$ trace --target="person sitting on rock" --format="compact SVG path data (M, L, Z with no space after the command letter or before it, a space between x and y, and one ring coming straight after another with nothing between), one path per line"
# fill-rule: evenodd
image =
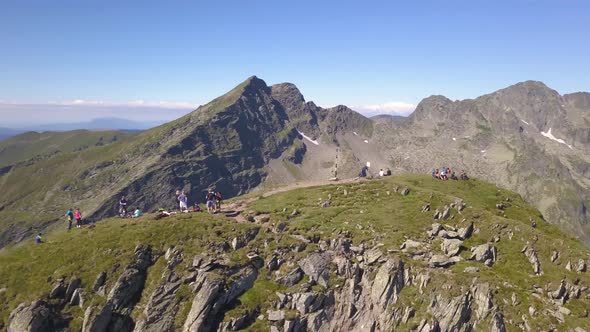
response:
M383 169L380 169L379 174L380 177L383 177L385 174Z
M42 238L41 233L38 233L38 234L35 239L36 244L40 244L43 243L43 239Z
M464 170L463 169L460 175L461 180L467 180L469 179Z
M458 179L455 173L453 171L451 174L451 180L456 180L454 181L458 180Z
M142 214L141 209L140 211L139 207L135 209L133 217L136 218L140 217Z
M391 176L392 174L392 172L388 167L385 173L386 176Z
M203 212L202 208L201 208L197 202L196 201L193 207L193 212Z

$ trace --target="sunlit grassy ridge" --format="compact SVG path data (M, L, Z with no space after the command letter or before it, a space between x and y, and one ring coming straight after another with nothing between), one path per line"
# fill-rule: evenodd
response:
M286 263L280 268L280 274L294 269L294 264L310 252L319 248L319 243L310 243L301 253L290 249L292 245L300 243L292 234L327 241L349 231L353 245L378 246L388 257L400 256L411 271L427 271L433 279L422 295L414 285L403 288L398 305L413 305L418 314L401 328L408 328L427 316L427 309L434 293L445 297L461 295L477 276L479 282L489 282L494 290L494 303L502 309L506 321L518 322L531 305L538 310L548 306L545 300L532 296L534 284L555 290L562 278L573 284L577 280L579 285L590 285L590 274L565 270L565 264L570 260L575 264L580 258L589 259L588 250L577 241L541 219L538 211L525 203L519 195L478 180L441 182L422 175L404 175L384 179L299 189L264 197L260 195L246 210L246 214L270 214L270 224L237 223L231 218L202 214L180 215L158 220L149 215L135 220L108 219L98 223L96 227L69 231L61 230L45 235L46 243L37 246L30 241L0 252L0 288L8 289L0 295L0 318L6 324L10 311L20 303L33 300L49 292L53 284L49 279L81 277L88 297L87 304L100 303L105 300L90 290L98 272L105 271L109 274L107 285L111 286L131 258L136 244L150 244L157 255L162 255L171 245L183 249L185 261L174 269L183 276L194 255L208 252L211 245L230 242L233 237L252 227L262 227L256 238L245 247L236 251L231 250L218 257L234 267L248 263L247 252L257 251L263 259L269 259L276 250L282 249ZM424 261L413 260L399 250L399 246L407 239L426 242L430 240L426 233L433 223L432 214L420 212L422 206L428 202L434 210L454 202L459 197L468 205L460 216L453 209L454 218L443 223L461 228L474 221L476 230L472 237L464 242L462 256L465 260L447 269L429 269ZM300 284L288 289L275 282L275 274L261 269L255 286L242 295L225 317L234 317L247 310L272 308L276 296L274 291L297 292ZM490 268L480 263L468 260L470 247L491 241L498 236L500 241L492 244L498 248L498 261ZM165 266L165 260L161 256L150 269L142 298L134 312L135 318L139 317L148 298L159 282ZM588 304L587 300L571 298L565 306L573 312L560 327L565 329L588 325L586 319L581 317ZM544 275L535 277L530 264L521 250L528 242L537 250ZM192 301L190 290L183 286L177 295L183 301L176 318L177 326L181 326ZM535 331L557 322L551 315L538 315L528 322ZM66 314L73 316L71 327L81 326L83 312L80 308L66 306ZM287 229L282 233L264 232L265 228L284 221ZM248 330L268 330L268 321L257 320ZM502 201L507 205L505 217L494 205ZM440 253L440 240L434 239L431 246L433 252ZM549 262L553 249L562 254L555 263ZM335 288L343 282L333 274L330 287ZM462 272L468 266L478 267L479 273ZM510 301L513 292L520 302L513 306ZM410 195L403 196L397 192L410 187ZM322 208L319 203L331 200L330 207ZM290 216L294 209L299 211L298 215ZM537 228L531 227L531 221L536 221Z

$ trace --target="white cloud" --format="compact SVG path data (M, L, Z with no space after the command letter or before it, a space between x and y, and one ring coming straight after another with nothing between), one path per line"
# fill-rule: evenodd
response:
M406 116L410 114L415 110L416 106L415 104L399 101L384 102L386 103L368 105L354 106L352 108L360 113L371 116L374 115L382 114L397 115Z
M55 101L44 103L34 103L0 102L0 127L24 127L32 125L37 125L59 123L68 123L87 122L95 119L110 118L126 119L138 122L161 123L173 120L197 108L196 103L168 101L148 101L140 100L121 102L112 102L93 100L76 99L68 101Z

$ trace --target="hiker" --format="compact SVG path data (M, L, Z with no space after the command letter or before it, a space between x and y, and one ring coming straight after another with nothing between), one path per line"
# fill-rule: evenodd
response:
M462 170L460 176L461 180L469 180L469 179L464 170Z
M76 208L74 215L75 216L76 224L76 228L81 228L82 221L81 213L79 209L80 208Z
M379 174L380 178L381 177L385 176L385 173L383 169L380 169Z
M35 239L36 244L40 244L43 243L43 240L41 236L41 232L40 234L39 232Z
M140 217L142 214L140 209L138 208L136 208L134 212L134 213L133 217L136 218Z
M367 166L363 166L360 171L358 176L361 177L367 177L368 166L367 168Z
M73 213L71 208L69 208L66 214L66 218L68 222L68 231L71 230L72 224L72 222L74 218L74 213Z
M214 213L215 211L216 201L215 203L216 199L214 192L211 190L210 189L206 196L206 203L207 209L209 213Z
M385 173L386 176L391 176L392 174L392 172L388 167Z
M203 212L202 208L201 208L197 202L196 201L193 207L193 212Z
M121 217L125 217L127 214L127 200L125 196L122 196L119 203L119 212Z
M220 212L221 210L222 196L221 192L217 191L215 194L216 204L216 208L217 212Z
M179 204L180 210L181 212L187 210L188 208L187 201L187 197L184 191L182 191L178 197Z
M451 180L453 180L457 181L458 179L455 173L456 172L452 172L451 175Z

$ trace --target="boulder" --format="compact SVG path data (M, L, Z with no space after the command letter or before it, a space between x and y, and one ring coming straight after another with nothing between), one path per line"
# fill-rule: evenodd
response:
M66 291L66 287L61 281L55 285L52 289L49 295L49 298L52 299L61 299L65 298Z
M105 283L106 282L107 274L104 270L97 275L97 276L93 285L93 291L97 292Z
M433 255L429 260L429 266L435 268L444 268L454 264L462 260L461 259L460 257L449 257L445 255Z
M332 255L328 252L320 252L322 253L315 252L317 253L312 253L303 259L299 261L299 266L304 273L309 276L311 280L327 288L330 277L330 263L332 259Z
M458 232L459 234L459 239L464 240L470 238L473 233L474 229L474 225L472 221L467 227L461 228L460 228Z
M486 265L490 266L496 261L497 255L497 251L496 247L486 243L472 248L471 249L472 254L470 258L471 260L475 260Z
M76 277L73 277L70 281L66 290L65 295L65 299L67 302L71 301L72 296L75 290L81 286L81 279Z
M7 332L39 332L54 331L59 329L63 323L59 317L45 301L38 300L28 304L23 302L12 311L9 317L9 323L7 328Z
M365 252L364 257L365 262L369 265L371 265L378 261L382 256L383 255L382 251L377 248L373 248Z
M272 311L268 311L267 319L270 321L281 321L285 319L285 312L282 310L270 310Z
M424 246L424 243L409 239L405 241L400 247L401 250L406 251L409 249L414 248L419 248Z
M539 261L536 250L532 247L526 246L522 251L525 255L529 261L533 268L534 273L537 275L542 275L543 273L541 269L540 261Z
M586 263L583 259L579 259L578 264L576 268L576 272L581 273L586 272L586 268L587 269Z
M439 219L441 219L445 220L449 219L451 215L450 210L451 209L447 206L446 205L442 213L441 214Z
M442 243L441 244L441 249L446 256L452 257L458 255L461 249L462 241L457 239L444 239Z
M278 283L283 285L287 287L291 287L295 285L300 282L303 278L304 277L304 273L300 267L298 267L294 269L294 270L287 274L281 277L276 280Z
M406 196L409 195L410 191L411 190L407 187L403 188L405 189L401 189L403 190L400 192L402 196Z

